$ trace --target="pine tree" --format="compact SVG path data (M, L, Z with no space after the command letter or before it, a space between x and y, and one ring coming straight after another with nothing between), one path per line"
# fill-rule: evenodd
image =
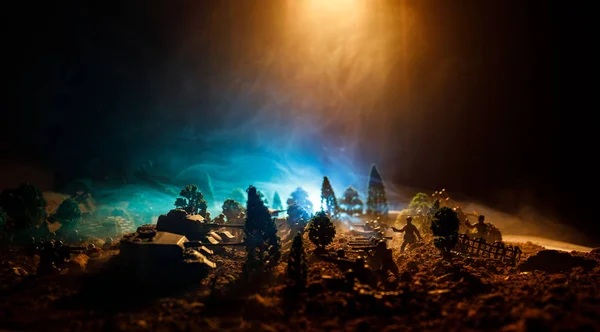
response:
M339 201L339 211L345 213L350 216L353 216L357 214L361 214L363 210L363 202L360 198L357 190L351 186L344 191L343 197Z
M379 172L376 165L372 165L369 177L368 188L367 209L366 213L371 216L386 217L388 216L388 205L387 198L383 181Z
M237 202L242 204L242 205L246 204L247 196L247 194L240 188L235 188L227 197L227 199L231 199Z
M177 198L174 205L178 208L185 210L189 214L199 214L204 217L206 217L207 208L207 204L203 197L204 197L196 185L190 184L185 187L180 193L181 198Z
M247 191L248 195L247 204L247 211L244 231L245 237L247 256L247 261L245 267L246 271L250 273L257 271L264 267L268 268L276 265L280 258L280 240L277 234L277 228L268 210L255 187L250 186Z
M327 176L324 176L321 191L321 204L327 213L331 218L338 218L339 208L335 194L329 180Z
M283 208L282 202L280 197L277 191L275 191L274 194L273 199L273 203L272 208L276 210L282 210Z
M323 249L332 242L336 234L336 230L331 220L324 211L320 211L312 218L308 226L308 235L310 240L317 246L321 249Z
M309 194L302 188L298 187L295 191L290 194L290 196L287 201L287 205L290 206L294 204L297 204L303 208L311 214L313 210L313 206L312 202L308 199Z
M306 285L307 279L307 268L306 257L303 244L303 239L301 234L297 233L293 241L288 260L287 273L288 278L297 289L304 289Z

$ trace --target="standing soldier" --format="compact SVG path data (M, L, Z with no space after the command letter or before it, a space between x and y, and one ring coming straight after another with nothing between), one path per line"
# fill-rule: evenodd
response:
M470 224L468 220L467 219L465 223L468 228L472 229L476 229L477 231L475 235L476 238L480 238L487 239L488 227L484 222L485 220L485 216L481 214L478 218L478 223L474 225Z
M411 218L410 216L406 218L407 223L402 229L398 229L392 226L392 230L395 232L405 232L404 239L404 240L401 246L401 253L404 252L406 245L415 243L417 239L422 240L422 238L419 231L418 231L417 227L412 224L412 216Z

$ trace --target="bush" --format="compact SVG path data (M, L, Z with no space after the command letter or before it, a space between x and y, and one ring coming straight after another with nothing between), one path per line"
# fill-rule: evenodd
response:
M15 231L27 230L40 224L45 221L46 217L45 207L46 203L41 191L34 185L25 183L21 185L18 189L9 189L5 190L0 193L0 205L12 219L14 222Z
M420 192L415 195L410 202L409 207L413 212L413 214L418 215L424 215L428 213L432 206L433 202L430 196L424 193Z
M336 230L331 220L324 211L320 211L312 218L309 224L307 229L309 238L315 245L322 249L323 249L332 242L336 234Z
M207 204L201 191L199 191L197 185L191 184L185 187L180 193L181 198L177 198L175 203L175 207L181 209L185 210L189 214L199 214L204 217L206 217L207 208Z
M232 222L236 221L244 210L244 208L240 203L235 201L231 199L226 199L228 200L225 200L222 206L222 211L223 215L227 218L227 222Z
M448 258L450 251L456 246L458 239L459 219L455 211L447 207L442 207L436 211L431 222L431 229L434 236L434 243L437 248L441 250L442 254Z
M71 198L67 198L59 206L55 213L50 217L52 221L57 221L61 223L63 227L67 228L71 228L78 224L81 220L82 212L77 201Z

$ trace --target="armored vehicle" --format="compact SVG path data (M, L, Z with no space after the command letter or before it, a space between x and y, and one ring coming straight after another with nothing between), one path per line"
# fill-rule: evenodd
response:
M217 245L223 243L229 243L236 242L235 237L228 229L243 229L244 225L221 224L211 223L206 220L200 215L189 215L186 211L179 209L173 209L168 214L159 216L156 226L156 231L162 232L166 232L183 235L189 240L198 241L206 244Z
M131 274L140 279L150 278L159 279L179 274L190 276L203 276L211 269L215 268L216 264L206 257L213 252L200 244L193 246L186 245L189 241L185 236L168 232L157 231L155 225L142 225L133 233L125 234L120 242L120 252L118 256L118 263Z

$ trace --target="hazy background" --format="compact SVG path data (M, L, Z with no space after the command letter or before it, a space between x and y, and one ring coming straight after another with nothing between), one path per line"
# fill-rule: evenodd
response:
M530 221L548 220L571 226L590 237L581 242L598 245L599 224L586 216L596 197L578 188L594 187L589 158L593 156L591 122L586 119L585 84L578 76L586 74L586 20L579 19L573 6L542 1L455 2L423 1L349 0L259 1L232 0L226 1L136 1L68 2L8 8L6 77L8 85L0 145L3 171L2 188L24 179L33 179L43 187L57 190L78 177L89 177L97 183L108 180L134 185L140 172L159 176L174 187L209 174L218 200L234 188L255 184L270 197L278 189L283 199L300 184L316 199L323 174L329 176L338 195L349 184L364 192L370 164L376 163L385 179L395 208L402 208L413 188L444 189L511 215L527 214Z

